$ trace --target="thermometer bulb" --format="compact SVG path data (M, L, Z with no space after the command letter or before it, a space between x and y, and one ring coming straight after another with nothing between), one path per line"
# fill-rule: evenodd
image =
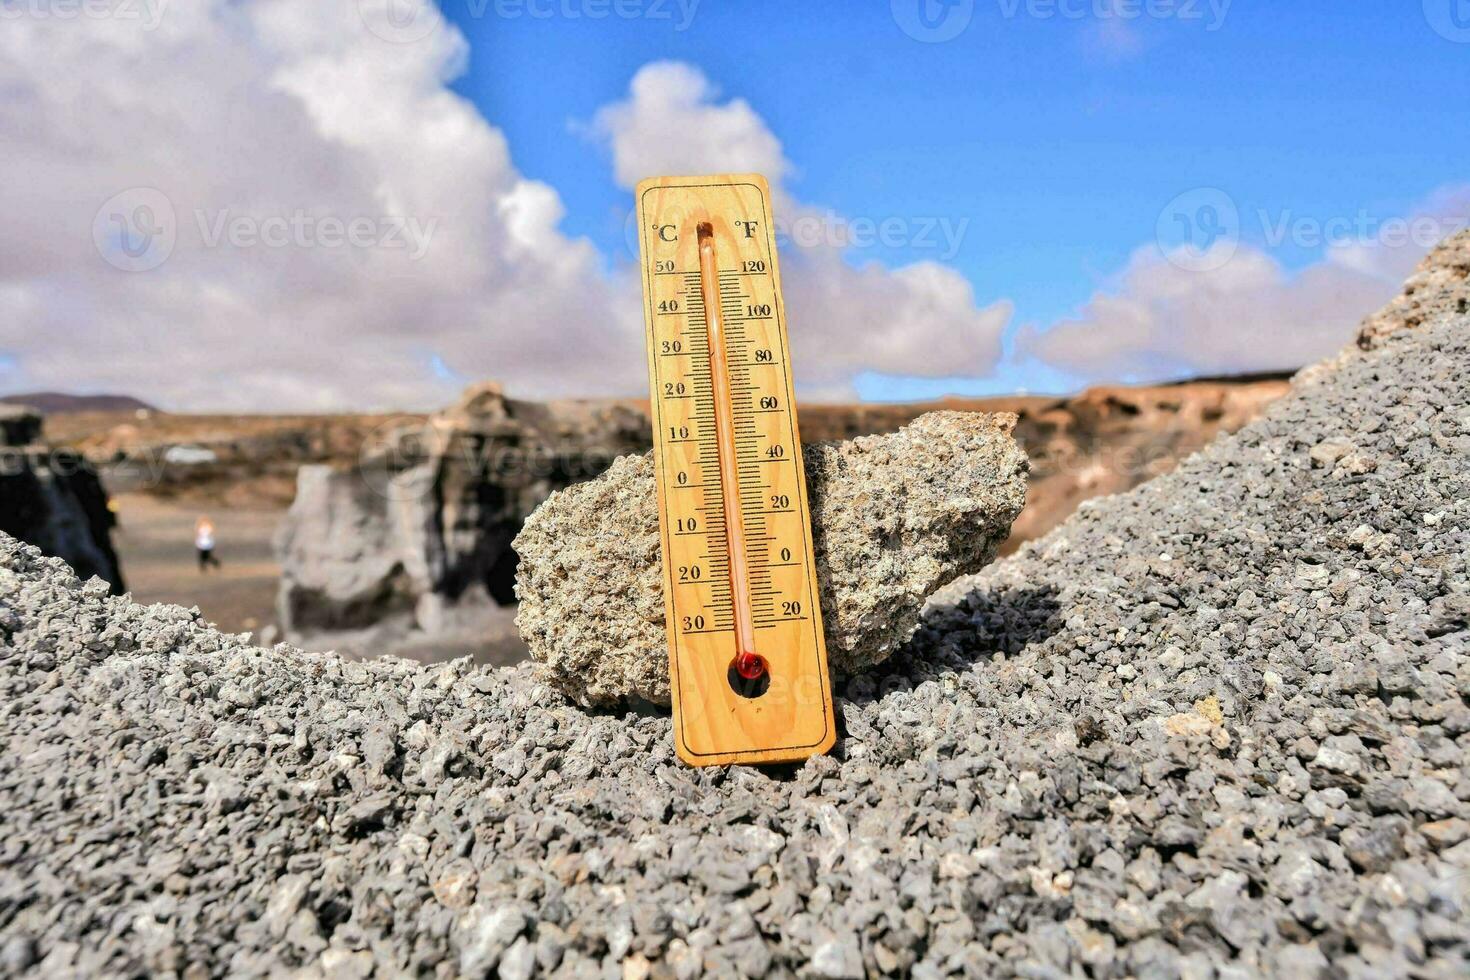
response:
M736 659L734 664L736 672L744 679L748 681L757 681L767 674L767 666L765 660L759 654L747 651L739 654Z

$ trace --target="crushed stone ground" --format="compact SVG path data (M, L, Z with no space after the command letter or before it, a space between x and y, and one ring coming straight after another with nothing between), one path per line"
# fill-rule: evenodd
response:
M249 645L201 626L185 609L133 606L7 538L0 547L0 814L0 974L254 974L579 976L890 975L1462 977L1470 968L1470 462L1470 321L1464 317L1393 336L1274 406L1265 418L1134 493L1092 503L1053 534L940 595L907 653L838 689L844 733L833 755L783 770L685 769L674 760L667 716L584 712L532 679L531 670L359 661Z

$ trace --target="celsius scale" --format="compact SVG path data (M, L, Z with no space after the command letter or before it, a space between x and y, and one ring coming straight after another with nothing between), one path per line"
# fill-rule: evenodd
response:
M787 763L828 751L836 734L823 632L769 189L761 175L742 174L645 179L636 190L639 225L675 740L678 757L691 765Z

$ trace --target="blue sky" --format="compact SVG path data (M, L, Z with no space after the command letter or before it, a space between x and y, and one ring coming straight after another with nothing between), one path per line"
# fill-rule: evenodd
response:
M562 230L595 241L610 262L631 261L623 231L629 193L614 181L608 155L579 125L626 92L630 78L646 63L673 58L700 68L727 98L745 98L775 133L796 170L788 186L802 201L850 215L937 217L966 222L958 253L944 259L973 283L979 305L1008 297L1018 308L1008 333L1069 316L1095 292L1113 283L1135 249L1155 241L1160 210L1175 196L1196 187L1220 187L1240 206L1242 241L1278 259L1289 273L1321 260L1320 245L1272 241L1255 214L1315 218L1407 215L1439 189L1464 184L1470 152L1470 46L1437 34L1418 1L1202 2L1167 17L1098 17L1094 0L1036 2L977 0L967 27L951 41L922 44L905 34L888 2L700 0L684 30L677 2L646 1L642 18L587 17L596 7L580 0L546 0L537 18L516 4L448 0L442 7L470 42L470 64L453 85L507 136L517 169L556 188L567 208ZM928 381L869 377L858 387L869 397L1068 386L1068 377L1043 364L1008 364L996 379ZM930 250L873 246L861 255L895 266L936 255Z
M797 394L806 400L902 399L1088 387L1300 367L1342 349L1362 317L1388 301L1434 242L1470 224L1470 0L192 0L148 1L67 17L57 4L18 4L0 34L0 141L21 180L0 185L0 390L123 391L180 412L437 409L474 381L497 380L516 398L631 396L647 391L639 278L628 229L633 183L646 175L762 170L776 188L777 218L816 226L817 238L781 247ZM893 239L854 243L851 236L897 225Z

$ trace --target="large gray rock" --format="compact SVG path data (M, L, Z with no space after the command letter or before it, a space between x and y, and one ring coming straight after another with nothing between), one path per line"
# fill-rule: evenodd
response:
M941 412L924 415L896 433L806 446L805 456L821 602L831 670L844 674L863 670L888 658L916 629L925 599L941 586L990 562L1025 501L1026 456L1011 437L1015 415ZM534 658L557 687L582 704L609 704L632 695L666 705L670 697L656 493L651 455L622 458L600 478L554 495L531 515L514 544L522 560L516 584L521 605L516 622Z
M457 405L426 420L388 428L350 467L304 466L298 474L297 495L275 542L283 570L277 598L278 618L287 639L302 645L368 654L386 651L428 661L469 653L492 662L513 662L525 655L513 625L515 554L510 544L527 514L553 491L601 472L619 454L642 449L649 441L646 418L634 409L616 403L566 402L532 403L506 399L496 384L472 387Z

